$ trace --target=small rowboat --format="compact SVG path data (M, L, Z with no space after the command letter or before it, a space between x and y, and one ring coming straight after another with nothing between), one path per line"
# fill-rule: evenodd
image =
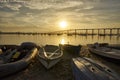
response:
M115 60L116 61L120 61L120 50L118 49L111 48L103 46L99 46L99 44L95 45L97 44L88 44L88 45L90 52L91 52L102 57L106 58L110 60L110 59L114 61Z
M79 55L82 45L76 45L64 44L60 44L62 47L62 49L70 54L74 54Z
M45 68L49 69L53 66L60 61L63 55L63 53L60 47L59 46L51 45L46 45L39 48L38 60L45 66Z

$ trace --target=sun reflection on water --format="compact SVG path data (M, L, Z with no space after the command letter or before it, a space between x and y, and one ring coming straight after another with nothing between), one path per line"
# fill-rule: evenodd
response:
M62 39L60 43L63 44L65 44L65 39Z
M66 44L68 44L70 43L66 40L68 39L62 38L60 42L60 44L64 44L62 45Z

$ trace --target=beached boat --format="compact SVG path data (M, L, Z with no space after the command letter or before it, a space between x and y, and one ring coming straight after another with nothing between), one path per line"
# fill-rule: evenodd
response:
M102 57L106 58L110 60L111 58L114 62L114 60L118 62L119 60L120 62L120 50L116 49L103 46L99 46L99 44L95 45L97 44L88 44L88 45L90 52L94 53L95 54L100 55Z
M4 77L11 74L15 73L27 67L28 65L31 61L36 55L38 51L37 46L36 44L29 42L25 42L23 43L19 46L15 45L0 45L0 77Z
M106 47L110 48L119 49L120 51L120 44L108 44Z
M60 61L63 55L63 53L60 47L59 46L51 45L46 45L44 46L43 46L39 48L38 59L45 67L45 68L49 69L53 66L58 62Z
M99 46L102 47L106 47L110 48L119 49L120 51L120 44L115 44L103 43L99 43Z
M82 58L78 57L79 58L73 58L72 61L72 66L73 74L75 78L75 80L120 80L120 78L116 72L115 72L111 69L103 64L99 62L93 61L93 60L89 58L84 58L86 57Z
M82 45L77 45L65 44L60 44L62 47L63 51L65 51L71 54L73 54L76 55L74 54L79 55Z

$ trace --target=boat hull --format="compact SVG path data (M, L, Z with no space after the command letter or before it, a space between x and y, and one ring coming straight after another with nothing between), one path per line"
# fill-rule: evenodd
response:
M72 55L74 55L79 56L79 55L82 45L76 45L64 44L60 44L60 46L62 46L63 51L64 51Z
M36 47L32 48L29 52L28 50L28 53L26 53L26 56L19 60L18 61L10 62L4 64L0 64L0 78L5 78L3 77L8 76L15 73L20 71L26 68L31 62L34 57L35 59L36 54L38 53L38 49ZM27 47L28 47L28 46L27 45ZM30 46L29 45L29 47L30 47ZM24 46L24 48L25 48L25 47Z
M120 50L120 44L111 44L106 46L109 48L112 48Z
M41 57L38 58L41 63L43 64L46 69L49 69L61 60L61 58L54 59L50 59L40 58Z
M98 62L96 62L90 59L91 58L86 59L88 58L83 58L77 57L79 58L73 58L72 61L72 66L73 74L75 78L75 80L119 80L119 76L112 70L106 66Z
M95 52L91 50L90 51L90 52L97 56L101 57L101 58L106 60L117 64L120 65L120 59L113 58L105 55L98 54Z
M101 50L94 48L93 45L88 45L89 49L90 52L98 56L99 56L104 59L111 61L115 63L120 63L120 51L116 49L114 49L112 50L117 50L118 52L115 56L115 53L112 53L108 51L109 52L105 52ZM104 47L102 48L106 48L110 50L111 50L113 49L111 48Z

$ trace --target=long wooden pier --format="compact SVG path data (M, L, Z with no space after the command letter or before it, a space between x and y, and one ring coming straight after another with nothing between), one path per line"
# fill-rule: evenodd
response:
M87 35L97 35L104 36L109 35L110 36L115 35L120 36L120 28L96 28L92 29L73 29L67 30L57 31L48 33L46 34L52 35L56 35L54 34L59 35L65 34L70 35L84 35L82 36Z
M83 36L94 35L105 36L109 35L107 36L120 36L120 28L93 28L95 29L91 28L93 29L73 29L65 30L50 32L41 32L43 33L39 32L0 32L0 34L21 34L26 35L24 34L33 35L38 35L36 34L43 35L58 35L67 34L68 36L75 35L79 35Z

